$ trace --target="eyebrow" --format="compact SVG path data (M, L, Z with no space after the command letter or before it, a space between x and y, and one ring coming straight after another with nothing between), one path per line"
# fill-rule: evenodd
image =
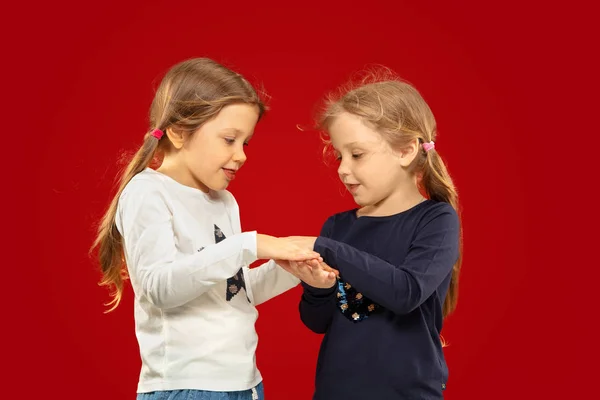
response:
M367 144L370 142L364 142L354 141L344 145L343 148L349 148L355 146L365 149L365 144L369 145Z
M223 133L228 132L232 133L239 134L243 135L244 133L240 130L236 128L226 128L222 130Z
M240 130L236 128L227 128L222 130L223 133L233 133L237 135L241 135L242 136L246 134ZM245 139L249 141L253 136L255 134L251 134Z
M346 148L347 148L352 146L358 143L359 142L356 141L348 143L341 147ZM333 145L333 143L331 144L334 149L334 150L338 151L336 147L336 146Z

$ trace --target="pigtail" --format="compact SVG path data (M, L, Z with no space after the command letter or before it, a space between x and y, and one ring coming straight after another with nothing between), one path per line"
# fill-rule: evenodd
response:
M99 284L113 289L111 293L112 300L105 305L111 307L107 312L113 311L119 305L123 292L124 282L128 277L125 263L122 238L116 226L115 220L119 198L125 187L135 175L141 172L150 165L157 152L159 139L150 132L145 135L143 144L122 173L118 190L110 204L99 225L96 238L91 250L98 248L98 257L102 274L102 278Z
M432 200L449 203L456 211L459 217L460 222L460 211L457 191L442 159L434 148L426 152L421 181L421 184L427 196ZM458 285L460 270L462 262L462 249L463 245L462 230L462 223L459 241L459 257L452 270L450 285L443 305L443 316L445 317L452 313L456 308L458 296Z

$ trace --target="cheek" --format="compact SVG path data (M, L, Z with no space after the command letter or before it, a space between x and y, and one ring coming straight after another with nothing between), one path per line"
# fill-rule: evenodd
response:
M197 146L191 147L186 152L185 156L186 162L190 169L196 173L203 174L214 168L216 163L214 151L206 151L210 148L197 141Z
M382 162L380 158L374 155L369 158L362 160L354 166L353 171L357 177L360 177L365 180L372 182L377 182L381 180L389 168L389 166Z
M389 162L389 160L384 160L375 158L362 165L358 166L353 171L356 178L362 181L363 185L375 190L384 190L395 185L395 183L398 179L399 173L397 166L393 163Z
M397 177L402 171L402 166L400 162L399 158L394 155L385 154L377 160L377 169L380 175L390 179L393 177Z

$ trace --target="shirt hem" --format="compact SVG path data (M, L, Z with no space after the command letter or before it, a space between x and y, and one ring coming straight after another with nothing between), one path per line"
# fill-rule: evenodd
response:
M232 380L221 380L221 381L213 379L207 380L194 379L178 380L163 380L157 381L141 382L138 384L137 393L145 393L158 391L179 390L196 390L215 391L219 392L224 391L238 391L249 390L255 387L262 382L262 376L258 375L254 380L242 382L232 382Z

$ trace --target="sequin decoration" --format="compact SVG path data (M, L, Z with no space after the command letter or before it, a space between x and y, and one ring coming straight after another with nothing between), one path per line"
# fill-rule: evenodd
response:
M338 290L336 302L339 309L345 317L354 322L359 322L365 319L370 315L381 311L382 307L368 298L358 291L348 283L338 279Z

